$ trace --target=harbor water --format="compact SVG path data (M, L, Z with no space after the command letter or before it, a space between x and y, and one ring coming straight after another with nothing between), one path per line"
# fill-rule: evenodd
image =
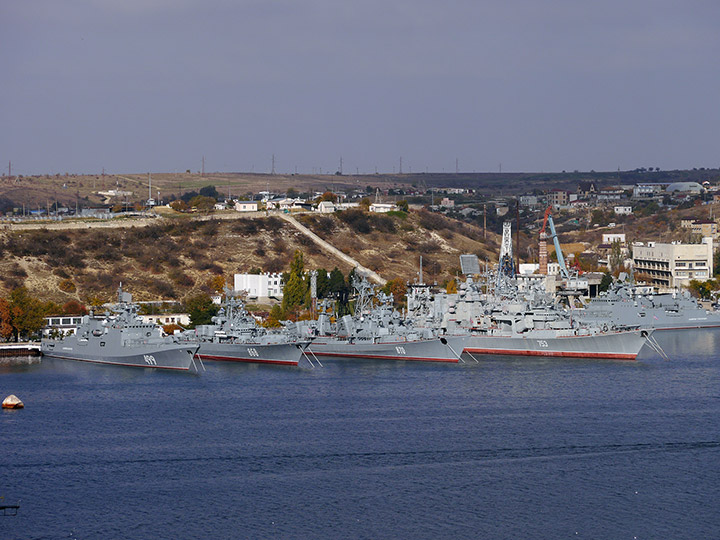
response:
M26 408L0 413L0 504L21 504L17 516L0 517L0 539L312 538L317 539L360 538L514 538L583 539L719 538L720 526L720 329L657 334L671 360L643 350L636 361L612 361L494 357L457 365L383 361L329 361L313 369L303 361L300 368L210 362L200 375L42 359L42 363L0 363L0 397L17 394Z

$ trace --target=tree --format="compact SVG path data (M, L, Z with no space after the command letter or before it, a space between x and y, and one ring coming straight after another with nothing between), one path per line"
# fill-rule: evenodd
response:
M218 192L214 186L210 185L202 187L199 191L199 195L201 196L213 198L213 199L217 200L219 195Z
M13 331L11 310L9 302L5 298L0 298L0 337L4 340L9 340L13 335Z
M271 309L270 312L263 325L268 328L276 328L281 326L280 322L283 318L282 309L279 304L275 304Z
M12 334L14 341L18 341L20 337L26 338L37 332L43 327L44 323L45 311L41 302L36 298L30 295L26 287L19 287L11 292L9 301L11 318L10 323L12 327Z
M197 210L207 212L213 210L216 202L215 198L199 195L193 198L188 202L188 206L197 208Z
M326 201L333 202L333 203L337 202L337 196L333 193L329 191L327 191L323 193L323 195L319 198L318 202Z
M457 284L455 279L453 279L448 282L446 292L449 294L456 294L457 292Z
M190 317L190 326L193 328L198 325L210 324L212 321L212 317L216 315L219 309L217 305L213 303L209 295L205 294L201 294L194 296L185 301L185 309L188 313Z
M325 269L317 269L317 298L325 298L329 294L330 290L330 281L328 273Z
M611 247L609 258L609 266L611 271L619 271L624 265L624 256L620 241L616 240L612 242Z
M601 292L606 292L609 288L613 281L612 275L608 272L605 272L597 289Z
M78 315L82 316L87 314L88 312L87 308L77 300L70 300L62 306L62 314L67 315Z
M225 277L221 273L210 278L207 283L207 286L213 290L219 293L223 291L225 287L226 283Z
M188 207L187 203L181 199L178 199L170 203L170 207L174 210L178 212L183 212L187 211Z
M396 206L401 210L405 212L409 212L409 205L407 201L408 200L401 200L396 202Z
M328 288L328 292L338 298L343 292L347 290L347 285L345 281L345 278L341 271L336 267L330 273Z
M371 203L370 199L366 197L363 197L359 203L360 208L367 211L370 207Z
M287 315L304 304L308 288L308 283L304 275L304 259L301 250L296 250L290 266L290 271L284 281L282 306L283 312Z
M395 278L390 280L383 286L381 290L386 294L393 294L393 302L396 307L404 304L406 296L406 292L407 288L405 282L400 278Z

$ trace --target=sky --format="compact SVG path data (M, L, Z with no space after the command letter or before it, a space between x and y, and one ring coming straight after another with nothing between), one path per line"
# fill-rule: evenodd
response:
M276 173L332 173L343 164L343 173L404 172L533 172L630 170L642 166L678 169L720 166L720 3L716 0L443 0L25 0L0 0L0 172L12 162L12 174L183 172L200 170L204 156L206 172L270 172L274 154Z

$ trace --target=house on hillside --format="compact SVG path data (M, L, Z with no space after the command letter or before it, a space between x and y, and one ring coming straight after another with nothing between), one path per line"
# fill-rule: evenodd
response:
M681 222L681 227L691 229L692 233L700 235L703 237L711 237L714 239L718 239L718 225L716 221L712 220L704 220L682 219Z
M615 205L617 206L614 206L613 210L616 215L630 215L633 213L632 208L632 206L619 205Z
M382 213L386 213L396 209L395 204L389 203L374 203L370 205L369 210L371 212Z
M579 182L577 192L578 197L586 199L592 197L596 194L598 190L595 183L596 182L589 181L585 182Z
M317 210L318 212L323 213L333 213L336 211L336 207L334 203L331 201L321 201L318 205Z
M235 201L235 210L239 212L253 212L258 211L258 203L255 201Z
M569 194L567 191L559 189L553 189L547 195L548 199L548 203L554 207L565 206L569 203Z
M666 183L639 183L634 186L632 198L636 199L651 198L655 197L660 196L664 189L668 184Z

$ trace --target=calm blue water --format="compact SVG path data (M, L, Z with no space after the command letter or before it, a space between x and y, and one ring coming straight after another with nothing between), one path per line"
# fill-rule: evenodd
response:
M201 376L46 360L33 366L0 366L0 399L13 392L25 402L26 409L0 413L0 491L5 503L21 502L17 517L0 517L0 538L135 538L328 538L517 538L582 539L719 538L720 526L720 330L662 337L671 362L644 352L637 362L505 359L455 365L372 362L326 362L323 369L213 364Z

